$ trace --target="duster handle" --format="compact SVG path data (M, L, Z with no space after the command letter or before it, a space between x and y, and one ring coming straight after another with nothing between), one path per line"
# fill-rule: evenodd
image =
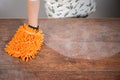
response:
M40 4L40 0L27 0L27 4L28 12L28 24L32 26L37 27L38 26L38 22L39 10Z

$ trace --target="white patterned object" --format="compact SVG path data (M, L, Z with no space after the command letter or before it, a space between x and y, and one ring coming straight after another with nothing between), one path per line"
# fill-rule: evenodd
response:
M84 17L89 15L90 13L95 12L96 8L96 1L94 0L45 0L45 4L46 12L48 17L58 18L71 17Z

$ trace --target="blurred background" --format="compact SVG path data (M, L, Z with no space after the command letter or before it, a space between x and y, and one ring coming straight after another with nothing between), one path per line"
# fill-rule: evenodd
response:
M0 18L27 18L27 12L26 1L28 0L0 0ZM96 12L95 12L90 15L89 14L89 18L120 18L120 0L96 0L97 4L97 8ZM44 0L41 0L40 7L40 13L39 17L43 18L47 17L45 13L44 2Z

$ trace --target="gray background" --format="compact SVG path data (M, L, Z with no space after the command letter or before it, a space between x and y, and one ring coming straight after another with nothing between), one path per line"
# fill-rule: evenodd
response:
M0 18L27 18L27 14L26 1L28 0L0 0ZM97 8L96 12L95 12L88 17L101 18L114 18L118 17L116 18L120 17L120 0L96 0L97 2ZM40 7L40 13L39 17L44 18L46 17L44 5L44 0L41 0Z

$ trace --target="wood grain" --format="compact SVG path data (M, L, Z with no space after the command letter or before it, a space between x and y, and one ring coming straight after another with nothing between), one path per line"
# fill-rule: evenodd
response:
M33 60L27 63L23 62L18 59L12 57L5 53L4 49L5 45L9 42L12 37L20 24L21 26L22 24L27 22L27 20L23 19L0 19L0 64L0 80L27 80L25 79L32 80L120 80L120 52L114 55L97 60L90 60L78 58L72 58L64 56L60 54L56 51L49 47L45 44L44 45L36 58L36 59ZM114 31L113 33L108 32L104 38L102 37L98 40L95 36L91 36L93 37L88 40L91 41L102 41L107 42L105 41L112 42L120 42L120 19L73 19L69 18L71 19L41 19L39 20L40 28L44 30L45 31L44 29L54 26L58 27L63 26L70 28L68 27L70 26L74 27L79 26L79 28L87 27L87 30L93 30L93 32L95 32L100 28L105 27L113 29ZM114 35L116 34L117 36Z
M1 73L0 79L2 80L6 80L4 79L9 80L7 79L14 80L16 79L21 80L27 80L25 79L32 80L119 80L119 76L120 76L119 72L115 71L29 71L13 70L1 70L0 74Z

